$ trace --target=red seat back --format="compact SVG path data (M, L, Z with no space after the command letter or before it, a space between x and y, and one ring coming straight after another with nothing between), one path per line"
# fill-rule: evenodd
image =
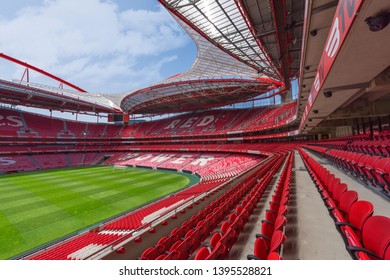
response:
M386 260L390 260L390 244L386 249L386 251L385 251L383 259Z
M340 184L334 188L333 193L333 199L337 202L339 202L342 194L348 190L348 186L344 183L342 183Z
M210 255L210 251L209 251L210 249L206 247L201 247L203 248L200 248L198 252L196 254L194 259L197 260L206 260L206 258Z
M274 212L270 211L266 211L266 214L265 219L271 222L274 222L276 218L276 216Z
M223 233L227 232L227 231L230 227L231 226L230 222L224 221L226 222L223 222L221 226L221 230Z
M282 205L279 209L278 211L278 215L287 215L288 211L288 209L286 205Z
M286 237L283 233L282 231L278 230L276 231L275 231L272 237L270 245L270 248L269 252L277 252L282 244L285 242Z
M363 244L365 248L373 252L382 259L390 257L389 249L390 243L390 218L383 216L373 216L368 218L365 224L364 224L362 232Z
M282 260L282 257L276 252L271 252L268 256L267 260Z
M358 198L358 194L357 192L352 190L349 190L341 194L339 202L339 209L345 213L348 213L350 210L350 208L354 202L356 202Z
M238 216L234 213L231 213L229 217L229 221L233 223L237 217Z
M224 258L226 252L226 248L225 245L224 245L219 242L218 242L216 246L209 256L205 259L210 260L219 260Z
M213 248L215 248L217 244L220 240L222 236L221 233L218 232L216 233L211 237L210 242L210 246Z
M258 239L257 237L254 246L254 255L259 258L263 260L267 259L269 251L269 247L267 241L264 239L260 237Z
M372 216L374 210L373 206L369 201L359 200L352 204L348 216L349 223L353 225L353 226L357 228L358 228L360 232L363 226L363 225L367 219L371 216Z
M263 223L262 221L261 229L261 233L265 236L266 236L271 239L274 229L274 225L273 224L266 221L264 221Z
M274 230L276 231L278 230L282 230L285 225L286 225L287 221L286 217L283 215L279 215L275 222L274 226Z

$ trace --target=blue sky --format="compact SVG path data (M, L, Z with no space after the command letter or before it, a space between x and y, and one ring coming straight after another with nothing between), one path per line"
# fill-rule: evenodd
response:
M3 2L0 12L0 52L4 53L43 69L89 91L108 93L122 92L148 86L170 76L184 71L192 65L196 55L196 47L192 41L163 7L155 0L16 0ZM25 69L0 59L0 79L8 80L21 78ZM31 82L58 85L38 74L31 75Z

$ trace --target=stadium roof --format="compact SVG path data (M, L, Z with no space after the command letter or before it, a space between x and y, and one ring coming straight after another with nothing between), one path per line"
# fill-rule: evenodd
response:
M199 0L159 0L195 42L198 48L197 57L190 69L151 86L118 95L111 94L90 93L40 69L0 53L2 57L45 75L59 82L61 87L51 87L18 81L14 83L0 80L0 102L60 110L113 113L120 112L135 114L160 114L205 109L250 100L266 98L270 89L280 88L277 94L287 91L292 78L299 77L299 96L297 117L300 121L299 132L303 134L334 134L336 127L359 127L366 116L381 118L389 115L390 102L389 89L390 65L387 46L390 42L390 28L373 31L367 20L380 18L381 14L388 17L390 7L388 1L373 0L369 1L305 0L217 0L213 1ZM64 84L72 89L63 89Z
M60 111L79 112L112 113L118 113L122 112L120 108L111 101L102 95L97 93L92 93L82 92L74 90L64 89L48 86L24 82L11 82L0 80L0 102L2 103L47 109L51 109Z
M0 102L15 105L19 105L63 111L80 112L111 113L119 113L123 111L115 103L115 101L98 93L90 93L62 79L32 65L9 56L0 52L0 58L7 60L20 65L26 68L21 81L14 81L12 82L0 80ZM59 87L38 84L29 82L29 70L32 70L59 82ZM26 75L26 81L22 80ZM65 85L69 88L64 88Z
M280 1L273 1L272 6L264 4L264 1L245 1L229 0L207 1L166 1L160 0L197 45L198 51L195 62L189 70L169 78L148 88L131 92L121 101L121 107L124 112L144 114L170 112L187 111L226 105L249 100L254 97L258 97L274 88L283 87L288 88L292 77L297 74L299 68L300 48L303 25L303 1L291 1L287 6L290 12L287 17L286 6L280 6ZM252 5L257 7L257 13L253 12ZM274 12L278 12L278 17L274 16ZM292 61L296 64L294 70Z
M192 0L159 0L195 42L198 50L195 61L189 70L171 77L150 87L117 95L90 93L55 76L33 66L3 54L1 57L36 71L72 88L71 90L34 84L29 82L25 83L19 82L13 85L9 83L2 83L0 97L0 102L63 110L102 112L118 112L146 114L157 114L195 110L227 105L256 98L261 98L272 89L289 87L291 78L295 76L297 71L293 64L298 62L300 52L293 49L299 49L302 35L303 0L295 1L287 1L285 6L279 1L247 0L218 0L214 1ZM9 96L11 91L16 98L11 102Z

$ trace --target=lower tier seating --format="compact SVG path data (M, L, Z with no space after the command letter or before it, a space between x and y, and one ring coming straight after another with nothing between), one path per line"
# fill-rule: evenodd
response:
M152 221L173 210L172 205L176 207L186 202L188 198L192 198L195 196L215 188L218 183L200 183L159 201L141 208L119 218L103 226L100 232L91 232L79 235L71 240L61 243L36 254L32 255L29 259L37 260L38 259L59 259L63 260L70 259L80 259L81 255L86 257L84 253L80 255L84 250L88 250L88 256L94 253L109 244L123 237L123 235L131 236L131 233L148 226ZM145 217L149 217L149 219L145 221ZM104 232L111 232L108 235Z
M228 253L248 219L254 208L268 184L273 174L281 163L281 158L275 158L269 162L256 173L248 177L242 182L236 185L212 202L201 211L187 220L180 226L186 230L177 229L168 236L162 237L163 241L175 239L178 240L168 246L161 246L161 239L156 245L145 250L139 259L188 259L192 254L197 259L223 259ZM204 246L197 250L210 235L210 246ZM218 231L212 231L217 227Z
M323 156L331 161L344 171L349 173L366 184L378 189L387 196L390 197L390 157L383 157L355 152L329 149L325 151L317 147L313 149L313 146L306 146L310 149L320 152Z
M292 172L293 154L291 153L288 158L287 161L277 185L273 196L270 202L270 206L266 213L266 219L262 221L261 233L257 234L253 254L246 257L250 260L268 259L266 260L278 260L282 259L282 247L286 239L285 232L285 227L287 223L286 215L288 212L288 208L290 193L290 187Z
M307 154L303 149L299 149L302 158L312 178L316 185L325 205L329 211L329 213L335 222L335 226L342 236L346 245L347 250L354 259L366 260L375 259L390 259L390 218L384 216L374 215L374 208L369 201L358 200L358 194L354 191L348 191L348 186L337 178L324 167Z

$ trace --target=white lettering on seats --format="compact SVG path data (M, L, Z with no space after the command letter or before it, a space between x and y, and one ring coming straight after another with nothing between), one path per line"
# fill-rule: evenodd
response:
M129 154L128 154L118 159L118 160L122 161L131 159L136 157L140 155L137 153L131 153Z
M151 158L151 162L159 162L157 163L164 161L165 161L175 156L175 154L162 154L155 156L152 160Z
M208 125L214 121L215 117L213 115L209 115L202 118L202 120L195 126L204 126Z
M188 155L184 154L182 155L178 158L172 161L171 163L174 164L180 164L184 163L184 161L188 158L192 158L192 155Z
M135 161L139 161L148 159L154 155L152 154L144 154L146 155L142 155L136 158L135 157Z
M207 165L209 161L214 160L214 156L205 156L203 155L193 161L191 164L191 165L195 165L196 167L196 165L203 166Z
M7 165L12 165L16 163L16 161L10 158L4 157L0 157L0 165L6 166Z
M180 119L175 119L177 120L173 120L169 125L164 128L165 129L173 129L180 121Z
M16 116L12 116L12 115L4 117L5 116L0 115L0 126L5 126L18 127L22 127L23 125L23 123L20 117Z
M179 127L181 128L188 128L192 126L194 121L198 119L198 117L191 117L193 118L189 118L184 124Z

